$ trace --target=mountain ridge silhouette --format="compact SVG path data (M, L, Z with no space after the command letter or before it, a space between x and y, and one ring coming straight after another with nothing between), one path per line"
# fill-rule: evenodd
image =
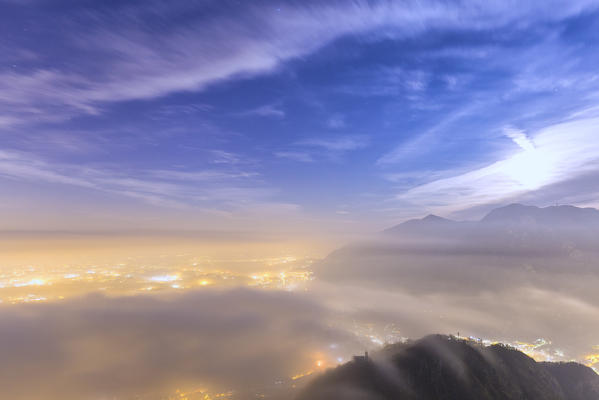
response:
M592 228L599 230L599 210L590 207L584 208L568 205L541 207L513 203L506 206L493 209L478 221L457 221L430 214L420 219L412 219L383 230L383 234L418 233L431 233L430 229L466 227L473 229L503 227L508 226L526 228L542 227L547 228L565 228L569 229Z
M430 335L416 341L388 346L367 360L357 359L326 372L310 383L296 400L358 400L434 400L599 400L599 375L589 368L577 363L555 363L537 362L523 353L499 343L488 347L478 343L446 335Z

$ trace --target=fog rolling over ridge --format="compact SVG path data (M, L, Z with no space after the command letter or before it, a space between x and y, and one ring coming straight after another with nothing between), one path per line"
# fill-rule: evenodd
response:
M524 354L503 345L482 346L478 343L458 339L452 336L432 335L415 342L387 346L384 350L366 359L357 358L353 361L328 372L313 381L297 400L376 400L396 399L415 400L513 400L517 399L538 400L599 400L599 376L589 368L575 363L538 363Z
M570 357L587 353L599 342L599 268L597 262L599 251L599 211L568 206L540 208L515 204L492 211L478 222L457 222L434 216L409 221L389 229L370 239L348 245L334 252L316 267L315 273L322 280L378 293L357 307L359 316L368 315L380 322L397 321L406 336L417 337L434 332L463 332L469 335L507 340L532 340L542 338L552 341L556 349L567 352Z

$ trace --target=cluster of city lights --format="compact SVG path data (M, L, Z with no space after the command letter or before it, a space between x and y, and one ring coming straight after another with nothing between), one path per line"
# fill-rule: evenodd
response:
M559 362L570 361L579 362L589 367L599 374L599 353L590 353L577 360L572 358L568 358L564 351L551 347L552 343L546 339L540 338L531 343L520 341L503 341L487 339L483 339L471 336L467 337L459 337L457 338L476 342L486 346L497 344L502 344L513 348L527 355L537 361ZM599 346L593 346L594 351L599 350Z
M593 346L593 350L597 352L593 353L592 353L585 356L585 361L587 366L588 366L594 370L599 374L599 345L595 345L597 346Z
M302 387L314 376L328 369L342 364L351 359L352 354L344 354L347 350L332 342L324 351L316 351L312 353L311 358L313 362L312 366L285 379L279 379L275 381L275 386L280 386L292 390ZM490 346L498 344L509 346L526 354L537 361L566 361L565 355L562 351L551 348L552 342L541 337L531 343L520 341L504 341L480 338L472 336L467 337L455 335L458 339L472 342L484 346ZM409 339L400 335L398 328L392 324L382 327L381 331L376 335L377 327L373 324L354 324L353 333L358 341L364 344L366 348L373 350L383 347L383 345L401 342L405 343ZM219 393L211 393L204 389L188 392L177 391L176 395L169 397L169 400L200 400L235 399L235 392L231 391ZM587 365L599 373L599 354L590 354L584 358ZM268 389L265 384L264 391L255 393L257 398L267 397ZM593 350L599 350L599 346L595 346Z
M312 259L284 256L286 257L247 260L254 268L247 270L233 270L224 268L228 263L221 260L213 260L166 263L158 265L128 260L124 263L116 263L104 265L82 265L38 266L0 267L0 303L8 304L60 300L93 292L100 292L109 295L129 295L151 292L162 292L209 287L221 288L247 286L261 289L294 290L306 290L308 282L314 278L310 268Z
M232 399L235 393L232 391L217 393L213 393L208 390L203 388L199 388L191 391L176 390L174 394L168 397L168 400L219 400Z

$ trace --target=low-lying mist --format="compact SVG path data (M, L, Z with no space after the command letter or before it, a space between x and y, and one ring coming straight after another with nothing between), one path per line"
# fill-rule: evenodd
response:
M210 264L207 258L193 258L203 247L187 247L188 255L179 254L171 268L151 269L165 260L160 257L107 270L97 269L68 277L72 285L88 285L103 277L105 283L95 286L92 293L32 304L3 304L0 308L0 383L6 396L13 398L75 399L104 397L158 399L181 393L228 393L229 398L244 399L260 394L276 398L292 398L303 384L325 369L346 362L351 356L393 342L434 333L457 334L513 344L539 360L574 360L592 365L599 340L599 283L596 213L586 211L583 221L577 219L581 209L551 208L548 221L537 216L537 209L512 208L496 212L479 222L455 222L434 217L411 221L364 240L351 243L315 263L287 254L300 248L253 247L246 243L248 258L236 267L231 258ZM30 291L41 290L42 281L22 281L5 276L5 281ZM110 292L110 285L119 284L134 288L124 294ZM60 288L59 282L49 279L43 287ZM260 258L260 251L270 254Z

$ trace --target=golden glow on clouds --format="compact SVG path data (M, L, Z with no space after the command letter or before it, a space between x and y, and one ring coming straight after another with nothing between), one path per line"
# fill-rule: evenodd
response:
M595 345L597 346L593 346L593 350L598 351L597 353L592 353L585 356L586 365L590 367L594 370L599 374L599 345Z
M224 399L228 399L233 398L234 392L231 391L218 393L213 393L206 389L202 388L189 391L176 390L175 394L168 397L168 400L207 400Z
M254 268L261 268L261 270L249 272L230 269L218 268L218 265L228 263L213 259L207 259L203 262L186 262L178 259L173 263L155 264L129 260L125 263L96 265L76 265L58 266L43 269L35 266L8 268L3 268L0 273L0 302L13 304L26 302L56 300L86 294L92 292L101 292L108 295L131 295L150 291L163 293L175 290L190 290L207 287L226 288L245 286L261 289L294 290L307 290L307 283L314 278L310 267L312 259L293 258L291 262L289 255L278 259L271 257L263 260L253 259Z
M322 254L308 250L310 246L300 242L231 242L203 241L191 238L133 237L74 236L58 237L38 237L11 238L0 242L0 302L7 304L60 300L95 292L117 296L147 293L160 294L207 288L253 287L259 289L304 290L307 284L313 277L311 267L314 257Z

